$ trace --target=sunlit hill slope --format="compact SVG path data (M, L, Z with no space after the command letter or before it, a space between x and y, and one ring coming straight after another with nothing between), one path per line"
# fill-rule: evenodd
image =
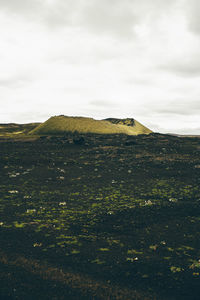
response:
M91 118L81 117L71 117L60 115L62 116L55 116L50 118L45 122L41 124L31 131L30 134L45 135L51 135L53 134L58 135L62 134L66 132L90 133L101 134L124 134L131 135L148 134L153 132L135 120L131 119L118 119L96 120ZM126 120L132 120L131 122Z

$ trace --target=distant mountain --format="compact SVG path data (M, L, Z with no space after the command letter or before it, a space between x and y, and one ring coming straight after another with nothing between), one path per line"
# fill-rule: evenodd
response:
M81 117L70 117L61 115L52 117L32 130L29 134L46 135L60 135L67 132L72 132L85 133L108 134L124 134L131 135L148 134L153 132L135 120L133 119L114 119L112 118L104 120L96 120L91 118Z

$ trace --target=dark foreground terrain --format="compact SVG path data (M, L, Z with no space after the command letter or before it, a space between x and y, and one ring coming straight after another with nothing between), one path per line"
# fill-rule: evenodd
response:
M200 139L156 134L145 136L130 137L124 136L87 135L82 137L69 135L62 137L2 137L0 141L0 300L17 299L21 300L38 299L117 299L183 299L198 300L200 295Z

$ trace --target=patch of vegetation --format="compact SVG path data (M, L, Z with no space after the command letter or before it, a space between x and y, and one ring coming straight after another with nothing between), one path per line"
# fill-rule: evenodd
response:
M104 120L95 120L91 118L79 117L56 116L52 117L42 124L41 124L30 132L30 134L44 135L48 135L55 134L55 135L62 134L68 132L86 133L105 134L125 134L129 135L148 134L152 131L145 127L141 124L139 122L135 121L133 126L127 126L126 123L121 124L121 123L115 124L111 122Z
M18 139L5 137L0 144L0 247L1 285L0 298L5 299L60 299L198 299L200 290L200 191L199 180L200 176L199 138L182 138L154 134L138 136L82 134L85 142L81 144L73 144L73 139L81 135L69 133L64 136L48 136L32 140L25 136Z
M37 127L40 123L36 123L20 124L11 123L9 124L0 124L0 137L8 137L12 136L12 137L20 135L29 133L32 130Z

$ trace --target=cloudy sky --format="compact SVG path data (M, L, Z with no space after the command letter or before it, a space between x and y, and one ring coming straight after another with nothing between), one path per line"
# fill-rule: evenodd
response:
M132 117L156 131L192 134L200 134L200 0L59 0L0 0L0 123L16 122L23 123L46 120L49 116L61 114L89 116L99 119L109 117Z

